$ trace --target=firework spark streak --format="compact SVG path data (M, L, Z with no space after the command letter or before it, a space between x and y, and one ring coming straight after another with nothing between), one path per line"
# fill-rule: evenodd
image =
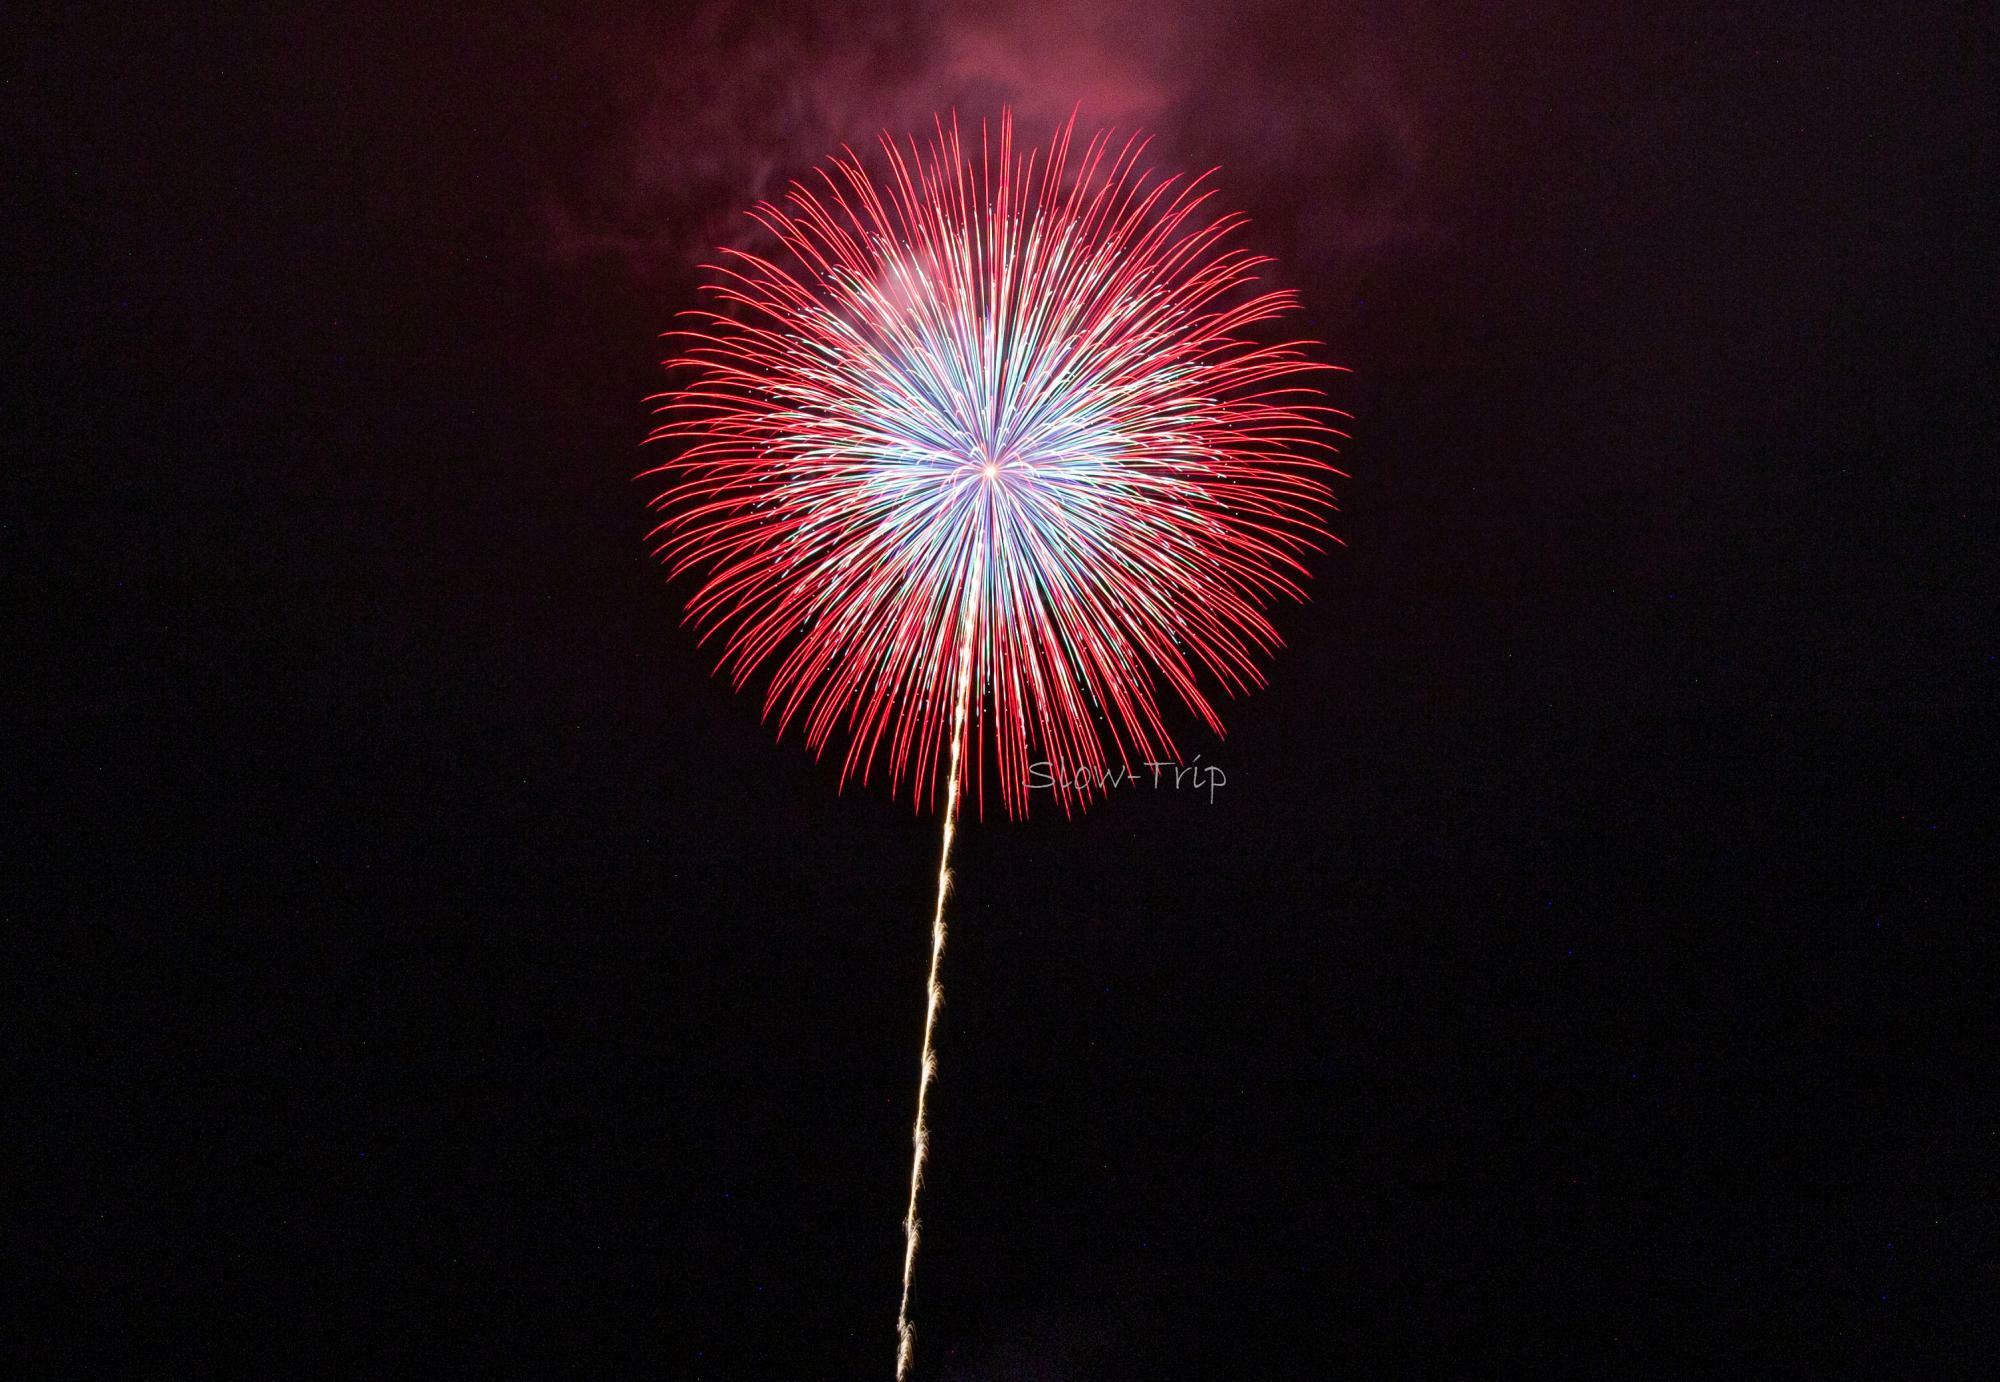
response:
M935 1058L932 1043L936 1014L943 997L938 973L945 939L944 910L951 879L949 863L960 789L960 744L970 689L971 653L971 621L966 617L961 632L950 768L948 776L936 897L917 1102L913 1133L913 1151L909 1200L904 1223L906 1241L901 1299L898 1315L897 1378L906 1376L914 1342L907 1312L918 1238L917 1205L928 1138L925 1116L928 1088L935 1075Z
M1095 136L1076 155L1069 126L1023 155L1004 116L994 143L982 128L976 155L941 121L928 148L882 138L887 176L878 182L850 149L752 215L777 245L771 256L726 249L706 288L712 300L666 364L684 381L663 395L653 440L674 443L653 538L672 573L703 572L687 611L739 689L760 667L773 666L764 705L781 735L796 722L815 753L844 737L841 784L885 761L891 789L927 805L944 777L944 816L898 1329L897 1376L910 1366L909 1288L914 1265L951 843L967 774L982 811L989 780L1009 816L1028 811L1031 762L1062 763L1052 793L1066 813L1087 804L1116 764L1174 759L1162 690L1220 735L1212 687L1234 696L1263 684L1258 662L1281 644L1264 611L1278 597L1303 599L1304 556L1326 539L1338 411L1319 403L1304 343L1258 341L1258 329L1296 308L1295 294L1255 288L1261 258L1228 244L1244 218L1207 216L1208 178L1156 177L1139 167L1144 141Z

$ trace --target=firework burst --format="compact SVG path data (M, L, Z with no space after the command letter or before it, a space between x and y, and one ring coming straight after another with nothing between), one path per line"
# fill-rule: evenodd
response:
M927 149L883 137L885 177L872 177L851 149L752 214L777 244L771 256L724 250L694 329L672 332L679 385L661 396L655 440L674 443L653 541L672 570L704 573L687 609L738 686L771 664L765 711L782 733L797 722L815 753L844 736L843 783L886 759L892 787L926 804L961 756L976 801L991 782L1009 815L1027 811L1030 763L1058 763L1054 791L1066 812L1083 803L1107 768L1175 757L1162 703L1166 692L1220 734L1214 699L1261 685L1260 660L1281 642L1264 611L1276 597L1302 598L1303 555L1326 537L1336 411L1318 402L1304 343L1260 341L1252 333L1297 306L1293 293L1256 289L1261 259L1229 243L1243 218L1210 215L1208 178L1155 177L1140 166L1144 141L1096 136L1077 152L1070 128L1023 154L1006 119L971 152L942 121Z
M1093 137L1073 165L1071 128L1021 157L1003 117L995 151L982 130L976 162L942 121L928 150L883 138L888 178L876 182L851 150L752 215L778 244L776 257L730 250L708 287L715 301L667 364L687 381L661 397L655 440L675 443L654 540L673 570L705 572L688 608L738 685L774 661L765 707L783 729L799 720L814 751L847 734L842 782L886 756L892 782L927 803L944 777L944 808L908 1198L895 1371L904 1378L912 1357L910 1314L954 825L968 768L980 799L989 764L1008 812L1026 812L1031 763L1044 758L1065 811L1083 803L1110 766L1172 758L1162 686L1220 734L1208 684L1234 695L1262 682L1257 661L1280 643L1263 610L1277 596L1301 597L1302 555L1325 536L1335 410L1318 403L1302 343L1259 343L1249 332L1294 308L1293 294L1254 289L1259 258L1227 244L1241 217L1204 218L1206 179L1155 178L1139 169L1143 141Z

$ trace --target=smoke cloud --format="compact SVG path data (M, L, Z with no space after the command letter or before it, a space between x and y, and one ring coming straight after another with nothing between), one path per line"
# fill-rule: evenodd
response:
M807 6L708 0L691 8L681 30L626 61L623 128L608 131L589 178L571 182L546 210L550 247L565 258L616 254L643 278L681 273L719 244L749 244L755 228L740 214L847 143L866 153L882 131L923 136L937 115L974 125L1011 108L1024 136L1038 140L1075 109L1081 129L1140 129L1154 138L1149 162L1184 172L1220 165L1225 199L1255 216L1265 245L1302 274L1418 230L1415 196L1423 171L1423 121L1393 54L1421 25L1421 13L1404 6L1363 6L1301 18L1299 7L1172 0L828 0Z

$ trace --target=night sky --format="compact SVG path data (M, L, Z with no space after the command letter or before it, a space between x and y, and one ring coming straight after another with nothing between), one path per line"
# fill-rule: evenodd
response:
M7 61L10 326L4 417L12 723L4 905L13 1181L9 1373L25 1377L621 1377L792 1382L889 1377L937 822L815 760L711 672L645 542L647 393L705 247L747 240L737 212L839 145L946 110L1149 129L1157 165L1210 167L1304 306L1354 422L1336 531L1261 693L1225 708L1226 740L1180 719L1181 749L1227 771L1219 794L1123 791L1079 819L969 820L961 835L915 1298L920 1380L1991 1376L2000 1285L1991 919L1971 899L1991 857L1996 641L1978 570L1993 541L1995 238L1977 211L1993 172L1994 22L1969 8L1560 6L1031 3L642 7L620 2L552 14L504 5L448 21L417 5L23 18Z

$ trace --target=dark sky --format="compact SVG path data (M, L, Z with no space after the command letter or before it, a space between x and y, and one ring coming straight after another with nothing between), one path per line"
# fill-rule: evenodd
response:
M1994 24L1962 7L1770 6L1762 18L1634 6L998 4L512 8L440 20L415 3L292 13L26 16L6 64L13 211L5 435L15 723L5 911L19 1181L14 1336L26 1376L561 1376L792 1380L889 1375L935 824L771 735L708 669L646 548L640 449L663 329L692 299L691 255L836 142L958 110L1146 125L1159 164L1210 165L1351 379L1341 532L1262 692L1183 745L1228 772L1219 797L1125 792L1079 820L986 821L962 833L916 1302L920 1379L1977 1375L1999 1283L1990 923L1969 899L1991 856L1996 643L1977 575L1992 519L1995 238L1976 207L1991 176Z

